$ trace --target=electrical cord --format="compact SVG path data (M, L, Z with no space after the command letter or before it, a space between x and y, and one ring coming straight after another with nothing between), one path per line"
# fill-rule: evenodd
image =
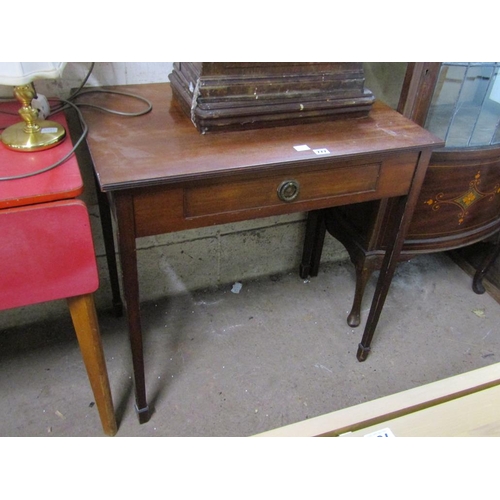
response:
M0 181L16 180L34 176L44 173L57 167L64 163L72 156L88 134L88 127L79 108L83 106L90 107L109 113L127 117L137 117L149 113L152 109L152 105L150 101L141 96L134 94L116 91L100 89L90 89L82 90L90 76L94 67L95 63L91 63L89 71L77 90L72 93L67 99L63 99L57 98L57 101L61 103L52 110L49 116L58 113L71 107L75 110L79 119L82 129L82 133L69 152L62 158L55 163L36 171L13 176L4 177L0 177ZM71 101L82 95L93 93L108 93L133 98L145 102L146 108L138 112L123 112L88 103L76 103ZM15 114L3 110L2 113L11 114ZM51 101L56 99L51 98Z
M146 103L146 109L138 112L122 112L95 105L88 103L78 103L78 106L85 106L94 108L106 112L123 116L134 117L141 116L148 113L152 110L152 105L149 100L141 96L134 94L108 90L102 89L90 89L83 91L79 92L75 97L80 97L81 95L95 93L106 93L134 98L143 102Z

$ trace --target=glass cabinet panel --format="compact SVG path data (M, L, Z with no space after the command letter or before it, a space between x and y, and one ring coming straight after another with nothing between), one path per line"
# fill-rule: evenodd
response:
M442 64L426 121L425 128L445 140L447 148L454 148L487 146L500 143L500 80L497 76L499 71L500 63L494 62L480 62L454 63L446 62Z

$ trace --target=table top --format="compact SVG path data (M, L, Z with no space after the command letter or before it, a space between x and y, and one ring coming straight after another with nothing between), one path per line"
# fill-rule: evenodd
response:
M83 183L76 158L73 154L65 163L49 171L29 177L13 180L0 180L0 209L58 200L74 198L83 192ZM50 149L31 153L8 150L0 141L0 178L35 172L56 163L70 151L72 147L71 140L68 133L66 139L59 145ZM20 121L19 116L0 113L0 129ZM17 111L19 103L0 103L0 110ZM66 119L63 113L59 113L50 120L58 121L67 129Z
M135 94L152 101L152 112L139 117L127 117L108 114L93 108L81 108L89 128L88 143L102 192L183 181L206 179L243 172L247 173L271 171L289 166L315 167L334 158L348 159L357 155L442 147L443 141L382 103L376 102L368 116L359 118L341 118L315 123L246 130L200 133L183 112L168 83L105 87ZM125 97L108 94L90 94L82 97L79 101L129 111L138 111L144 104ZM321 155L314 153L318 148L329 152Z

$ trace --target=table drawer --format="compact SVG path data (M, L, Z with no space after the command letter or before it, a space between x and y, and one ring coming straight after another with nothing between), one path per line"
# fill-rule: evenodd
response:
M381 168L381 162L358 165L354 168L350 167L334 168L310 172L297 171L236 181L229 181L185 188L184 211L186 217L196 217L242 210L271 207L289 203L298 203L344 195L349 193L376 192Z
M408 193L419 154L404 152L396 155L373 157L362 160L326 163L313 169L303 166L278 171L221 177L196 181L153 186L133 192L136 235L140 237L180 230L239 221L254 218L325 208L350 203L356 203L376 199L400 196Z

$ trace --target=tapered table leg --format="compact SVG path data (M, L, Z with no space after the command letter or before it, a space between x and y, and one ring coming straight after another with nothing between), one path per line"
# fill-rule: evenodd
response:
M410 189L408 195L397 198L393 219L394 221L394 226L388 247L385 253L383 261L367 321L361 342L358 346L357 357L358 361L365 361L369 355L371 342L384 304L386 299L405 239L415 208L430 159L431 151L426 151L421 153L419 157Z
M366 360L370 352L371 342L383 308L392 280L398 261L399 256L404 242L405 230L406 225L403 217L406 213L407 197L401 197L398 201L397 211L398 217L394 217L396 221L401 221L394 230L395 236L391 244L386 251L373 298L362 339L358 346L357 359L361 362Z
M115 247L113 235L113 230L110 206L107 194L102 192L96 178L95 180L97 197L102 230L109 275L112 295L113 310L115 317L121 317L123 314L123 305L120 292Z
M145 372L141 321L140 316L140 306L136 243L134 210L133 205L133 196L126 192L115 195L115 204L117 212L119 249L121 263L126 314L128 322L133 368L136 405L136 410L140 424L150 421L150 412L146 396Z
M114 436L118 432L107 371L94 301L93 294L86 294L67 299L73 323L85 366L96 403L104 433L110 436Z
M300 267L299 274L302 279L306 279L310 276L317 276L326 232L324 210L316 210L308 213L306 225L306 231L305 235L302 259Z

